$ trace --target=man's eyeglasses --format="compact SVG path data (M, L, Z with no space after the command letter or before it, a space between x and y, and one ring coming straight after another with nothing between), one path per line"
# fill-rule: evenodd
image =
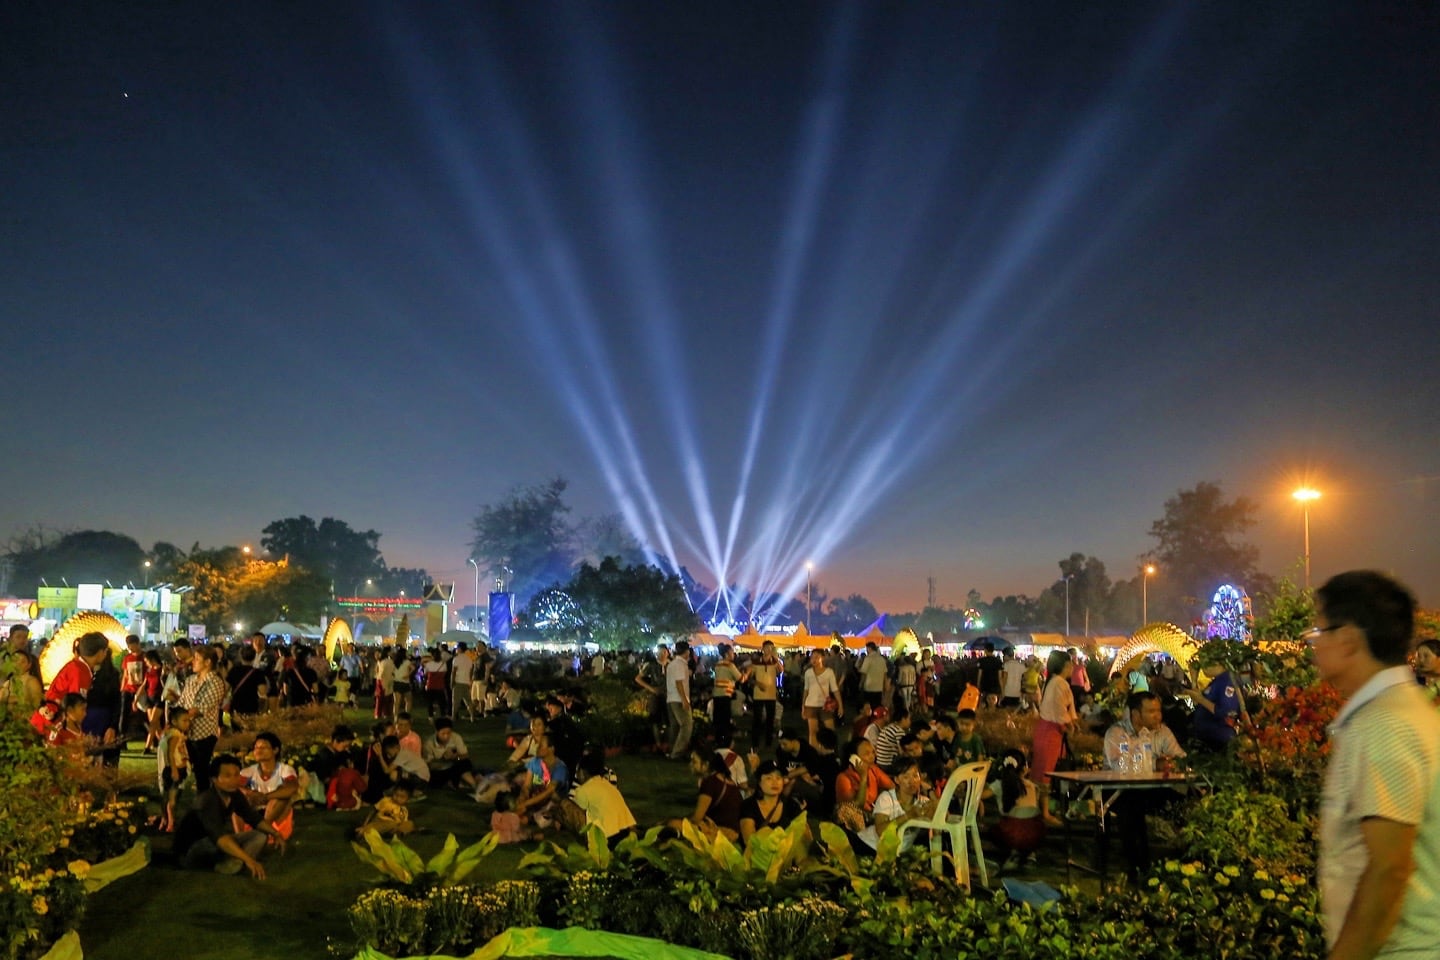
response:
M1337 624L1323 627L1314 626L1307 630L1303 635L1305 642L1309 644L1313 644L1320 639L1323 635L1343 628L1344 624Z

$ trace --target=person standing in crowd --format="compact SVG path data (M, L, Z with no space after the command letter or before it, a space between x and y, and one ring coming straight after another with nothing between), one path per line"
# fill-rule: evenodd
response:
M751 749L758 749L762 746L773 746L775 739L776 713L779 679L781 666L772 641L763 641L759 656L751 660L744 678L751 682Z
M459 643L449 665L449 669L452 697L452 704L449 716L458 720L463 705L471 721L476 717L471 688L476 662L465 643Z
M729 742L733 737L733 708L736 689L741 679L741 673L734 661L734 654L732 645L721 643L718 647L720 659L712 669L713 685L713 692L711 696L713 733L717 741L724 739Z
M87 695L87 710L83 726L84 732L105 748L99 752L104 766L117 766L122 742L119 736L121 721L121 677L111 657L107 645L106 653L95 666L91 687Z
M286 667L281 682L284 701L287 706L293 707L306 706L316 702L318 693L319 679L314 670L310 667L308 651L303 645L295 648L293 657Z
M649 711L655 748L658 752L663 741L667 713L666 706L666 666L670 657L668 648L662 645L656 648L654 660L647 658L642 664L634 679L635 684L647 693Z
M1013 649L1008 649L1004 652L1002 668L1002 693L1000 705L1007 708L1020 708L1022 703L1023 687L1023 680L1026 669L1024 663L1014 656Z
M1332 684L1345 700L1330 730L1332 746L1322 791L1319 878L1326 938L1331 960L1377 957L1435 957L1436 931L1440 929L1440 727L1440 716L1417 686L1408 665L1417 603L1408 589L1386 575L1371 571L1352 571L1334 576L1316 591L1317 621L1307 635L1320 678Z
M1069 680L1075 666L1067 653L1062 650L1051 651L1047 661L1048 676L1042 694L1038 718L1033 733L1031 770L1033 779L1041 790L1042 810L1046 823L1052 826L1060 826L1062 821L1051 812L1049 779L1066 745L1066 738L1078 719Z
M144 660L139 637L133 634L126 637L126 652L120 664L120 733L124 734L132 728L135 715L143 712L136 708L135 702L144 682Z
M872 709L882 706L885 686L889 678L889 664L874 641L867 641L865 651L857 667L857 671L861 679L860 690L861 696Z
M192 671L181 692L179 705L191 713L191 724L187 736L187 750L196 778L197 789L201 794L209 790L213 756L220 728L220 707L225 698L225 685L216 672L218 658L215 650L207 646L194 651L191 659Z
M995 655L993 642L986 641L983 645L984 655L978 662L979 690L986 705L992 708L998 705L1002 692L1001 676L1003 668L1001 659Z
M415 664L404 646L398 644L391 658L394 664L393 691L393 709L392 716L397 717L402 713L408 714L412 710L414 680L416 669Z
M267 674L258 665L258 657L252 645L246 645L239 651L239 662L230 668L225 679L230 691L230 710L233 724L238 728L259 714L268 697Z
M838 681L833 671L826 667L823 650L814 650L811 655L809 669L805 671L802 713L808 726L810 746L815 747L817 735L822 723L828 728L834 729L834 717L843 715L844 709Z
M442 657L438 648L431 648L426 650L421 659L421 668L423 672L423 690L428 716L432 720L439 716L447 716L446 694L449 684L448 665Z
M687 641L681 640L676 643L673 657L665 667L666 699L671 739L669 758L673 760L685 759L689 756L690 739L693 726L690 683L689 646Z

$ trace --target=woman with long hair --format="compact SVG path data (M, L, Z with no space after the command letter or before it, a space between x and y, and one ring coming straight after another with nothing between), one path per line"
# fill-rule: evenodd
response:
M1027 776L1029 768L1023 751L1012 747L1001 753L991 771L997 774L987 788L987 795L998 800L1000 816L992 829L992 836L1004 859L1001 869L1010 870L1020 866L1033 855L1045 836L1046 827L1041 815L1039 787Z
M1033 732L1031 772L1041 794L1041 808L1045 823L1058 827L1062 821L1051 812L1049 781L1066 744L1066 737L1077 721L1078 717L1069 680L1075 666L1068 653L1062 650L1050 652L1047 662L1047 678L1042 692L1038 719Z

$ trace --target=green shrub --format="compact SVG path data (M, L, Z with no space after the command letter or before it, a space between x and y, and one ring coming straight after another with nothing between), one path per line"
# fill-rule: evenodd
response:
M1293 820L1290 808L1284 799L1271 794L1250 792L1243 789L1219 789L1197 800L1186 809L1179 832L1187 858L1221 866L1233 864L1248 873L1261 868L1275 874L1312 873L1315 861L1315 836L1313 820L1308 817Z

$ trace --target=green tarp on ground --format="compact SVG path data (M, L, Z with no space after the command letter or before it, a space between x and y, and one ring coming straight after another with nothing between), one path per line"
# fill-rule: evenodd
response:
M120 856L94 864L84 876L83 883L87 893L93 893L103 888L113 881L137 872L149 864L150 856L150 849L147 841L141 838L128 851Z
M47 952L39 960L83 960L83 955L80 938L77 931L70 931L57 940Z
M512 928L497 936L484 946L461 960L497 960L504 957L594 957L618 960L731 960L725 956L670 944L649 938L576 928L558 930L540 927ZM355 960L393 960L386 955L367 948L356 955ZM455 960L437 956L426 958L405 958L405 960Z

